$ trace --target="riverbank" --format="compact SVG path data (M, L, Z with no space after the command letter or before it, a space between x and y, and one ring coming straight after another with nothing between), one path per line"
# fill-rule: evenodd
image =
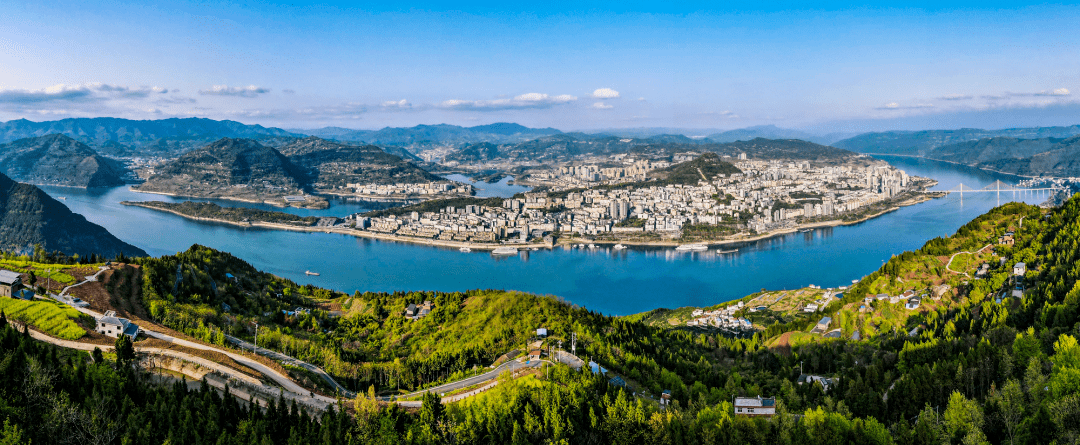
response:
M292 202L285 200L283 196L280 201L270 200L262 200L229 196L202 196L181 194L168 192L144 190L138 189L134 187L129 187L128 190L134 192L160 195L180 198L211 199L269 205L281 208L292 207L317 210L325 209L329 207L329 203L324 197L313 195L303 195L307 200L300 202Z
M123 205L140 207L172 214L195 221L224 224L242 227L252 227L313 233L334 233L371 239L459 249L466 248L473 250L489 251L502 247L509 247L531 249L546 249L555 247L546 243L524 243L504 244L482 243L422 238L375 232L344 227L300 225L284 223L261 221L240 222L217 218L200 217L145 203L124 201ZM922 193L873 214L865 215L857 219L846 221L842 219L800 224L758 235L742 234L729 238L695 241L695 243L716 246L751 243L800 231L831 227L855 225L900 209L934 199L936 195ZM579 237L559 237L554 246L570 246L578 244L588 244L611 245L619 244L646 247L674 247L688 242L677 240L651 240L645 241L623 240L598 240Z
M900 202L881 211L848 221L842 220L834 220L800 224L792 227L776 230L762 234L756 235L739 234L734 237L715 240L694 241L693 244L702 244L710 246L720 246L751 243L802 231L823 228L855 225L901 209L901 208L929 201L938 196L925 193ZM690 242L677 240L661 241L606 240L590 240L582 238L568 238L564 240L560 240L559 244L572 244L589 243L603 245L612 245L619 244L646 247L676 247Z

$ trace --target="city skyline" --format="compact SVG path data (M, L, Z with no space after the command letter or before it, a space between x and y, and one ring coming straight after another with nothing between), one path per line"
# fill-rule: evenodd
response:
M767 124L822 133L901 129L978 127L987 128L1077 124L1080 65L1074 58L1080 37L1068 32L1080 9L1072 6L929 5L900 8L836 4L806 8L736 4L722 11L695 4L660 7L628 4L575 8L557 7L509 9L478 3L447 6L436 4L398 8L375 5L359 7L329 4L257 5L164 2L147 5L106 2L90 7L65 1L5 6L0 61L7 69L0 73L0 120L108 116L139 119L204 117L291 128L341 127L362 129L444 123L469 126L503 121L568 130L656 127L723 130Z

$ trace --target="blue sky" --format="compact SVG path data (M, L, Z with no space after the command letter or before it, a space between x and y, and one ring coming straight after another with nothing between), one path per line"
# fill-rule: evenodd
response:
M718 10L713 2L653 4L635 2L514 4L479 2L388 4L277 2L139 2L105 1L37 2L0 7L0 119L52 120L65 117L110 116L143 119L196 116L294 128L332 126L367 128L442 123L473 125L504 121L565 129L656 127L725 129L764 125L831 131L1080 124L1080 32L1080 7L1065 5L948 4L940 2L895 6L831 3L810 8L792 3L730 2Z

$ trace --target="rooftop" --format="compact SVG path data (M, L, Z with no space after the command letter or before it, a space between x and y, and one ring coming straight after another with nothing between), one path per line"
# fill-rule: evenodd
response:
M9 285L13 284L20 279L20 274L12 271L6 270L0 270L0 284L4 284Z

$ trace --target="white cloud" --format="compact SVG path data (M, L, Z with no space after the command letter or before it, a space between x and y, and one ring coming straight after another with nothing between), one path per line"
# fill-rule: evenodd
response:
M938 100L955 101L960 101L973 99L974 97L970 95L954 94L950 94L938 98Z
M0 89L0 105L19 107L27 106L31 104L52 103L100 103L117 99L141 99L157 94L165 94L170 90L159 87L133 87L96 83L88 83L80 85L72 85L60 84L37 90L25 89Z
M215 85L209 90L200 90L199 94L205 95L228 96L250 98L257 97L262 94L269 93L270 89L253 85L250 85L246 87L230 87L226 85Z
M896 102L892 102L876 108L874 109L881 110L892 111L901 110L905 110L926 109L935 108L935 105L931 104L902 105Z
M382 108L393 109L408 109L412 107L412 104L405 99L402 99L398 101L386 101L381 104Z
M981 98L988 100L1005 100L1014 98L1031 97L1062 97L1071 95L1071 92L1066 88L1059 88L1051 90L1045 90L1037 92L1023 92L1019 93L1011 92L1006 92L999 95L985 95Z
M487 111L548 108L559 105L567 104L576 101L577 97L565 94L553 96L543 93L526 93L515 97L491 100L469 100L453 99L442 102L439 106L442 108L458 110Z
M597 102L592 105L592 108L599 109L610 109L614 108L614 106L607 104L603 102Z
M610 88L600 88L595 90L592 94L592 98L603 99L612 99L620 97L620 93Z

